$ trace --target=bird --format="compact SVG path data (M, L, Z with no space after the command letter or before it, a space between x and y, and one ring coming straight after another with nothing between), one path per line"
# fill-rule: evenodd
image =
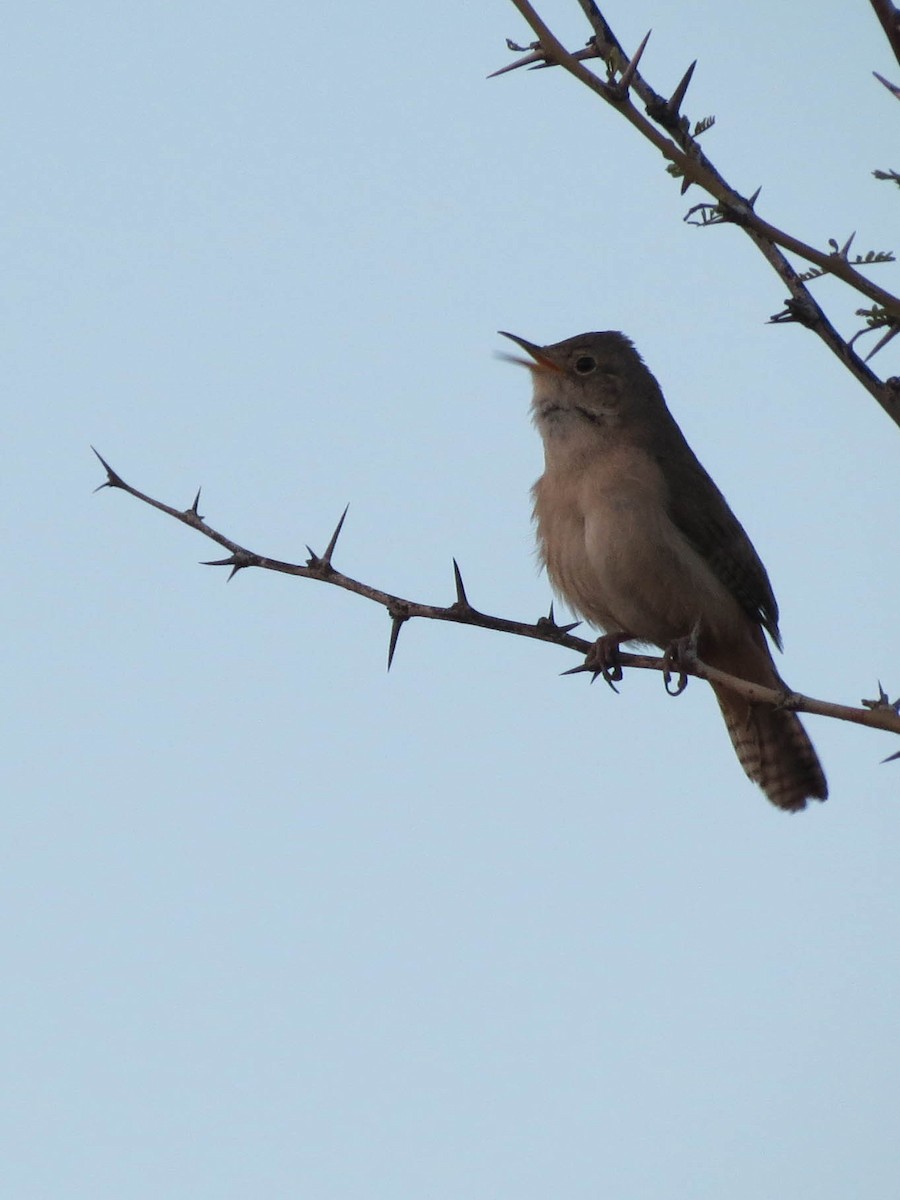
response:
M781 650L777 603L765 567L741 524L689 445L666 404L661 388L629 338L617 331L588 332L543 347L504 331L530 358L504 356L531 369L533 384L532 418L544 444L545 470L532 489L539 555L554 590L578 616L603 632L592 662L611 663L623 641L653 645L665 651L691 636L699 659L731 676L789 694L777 670L767 636ZM740 765L777 808L795 813L828 795L826 779L815 750L797 714L783 706L751 702L722 682L711 683Z

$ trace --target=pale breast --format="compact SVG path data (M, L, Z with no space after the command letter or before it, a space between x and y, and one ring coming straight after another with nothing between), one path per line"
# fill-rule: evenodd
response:
M668 517L664 479L656 461L643 451L614 449L574 468L572 463L558 470L550 466L534 487L534 508L540 551L554 589L585 619L608 632L629 632L634 639L664 646L676 638L687 635L699 618L707 629L741 623L736 601Z

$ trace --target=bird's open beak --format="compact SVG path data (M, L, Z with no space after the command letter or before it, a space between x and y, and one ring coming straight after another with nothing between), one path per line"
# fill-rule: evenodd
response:
M561 368L545 356L541 347L527 340L509 332L499 331L500 335L508 338L524 349L531 357L533 362L516 356L502 354L498 356L507 361L522 365L532 370L546 370L559 372Z

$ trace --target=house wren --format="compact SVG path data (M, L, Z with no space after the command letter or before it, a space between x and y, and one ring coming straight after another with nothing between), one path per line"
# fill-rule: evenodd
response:
M628 640L665 648L696 630L698 658L745 681L783 690L765 634L779 646L778 609L765 568L740 523L688 445L666 405L659 386L628 338L618 332L593 332L543 347L504 333L527 352L534 385L533 417L545 445L545 471L532 490L539 548L552 585L578 614L607 633L606 646ZM747 700L726 686L711 684L742 768L776 806L793 812L805 808L807 799L826 799L828 786L815 751L796 713Z

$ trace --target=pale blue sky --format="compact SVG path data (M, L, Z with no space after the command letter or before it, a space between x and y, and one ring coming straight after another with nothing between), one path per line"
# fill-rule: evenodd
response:
M575 660L548 647L463 628L413 622L385 674L389 621L375 606L315 583L245 571L226 588L213 545L100 483L91 441L131 483L185 507L200 483L209 522L250 547L290 560L323 546L345 502L352 504L336 565L414 599L449 603L455 554L477 607L530 620L546 611L550 593L533 560L528 491L542 464L524 373L494 360L499 327L548 342L588 329L623 329L636 340L682 426L766 560L783 613L784 676L799 689L849 703L900 686L896 631L898 431L809 333L765 325L785 291L737 230L684 225L688 205L649 146L559 71L484 80L529 33L509 4L84 3L12 6L2 38L7 433L3 852L3 1193L21 1200L302 1197L317 1200L733 1199L893 1196L898 1174L900 765L878 765L897 745L885 735L810 719L833 793L827 805L789 819L743 779L710 696L698 683L670 701L656 676L630 675L620 695L559 674ZM896 162L898 105L870 74L899 75L868 5L646 3L607 9L626 46L654 27L644 73L663 90L698 56L687 113L717 116L707 152L766 217L821 246L856 229L859 250L897 248L898 190L870 176ZM541 8L569 45L588 37L574 0ZM844 333L861 302L827 281L816 286ZM874 365L900 374L892 347ZM875 277L896 290L897 268Z

